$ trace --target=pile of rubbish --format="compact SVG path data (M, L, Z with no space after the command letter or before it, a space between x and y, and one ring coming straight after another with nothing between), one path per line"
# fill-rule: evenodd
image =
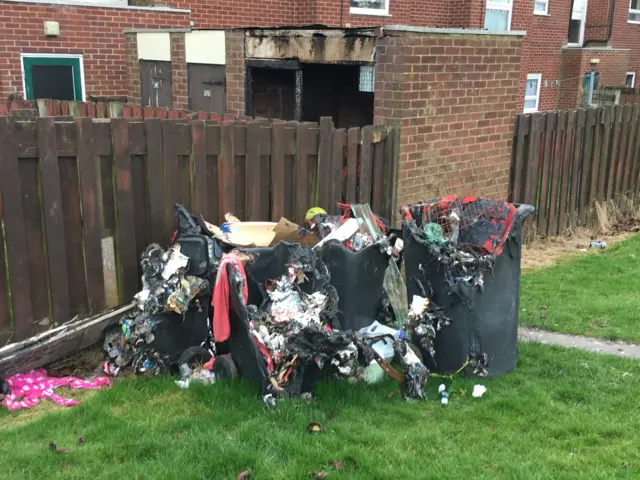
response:
M155 334L156 329L161 322L177 320L160 314L173 313L183 320L190 308L200 312L208 311L208 300L204 300L211 294L211 280L215 274L222 254L220 247L213 239L202 235L196 218L191 216L180 204L175 206L178 229L172 246L166 251L157 244L149 245L142 255L140 265L143 273L141 281L143 288L134 298L137 307L135 311L124 316L120 321L120 328L105 332L104 348L109 357L103 368L104 372L110 375L118 375L123 368L130 367L134 374L149 372L156 374L170 371L172 362L171 356L160 348L154 348ZM184 255L191 252L191 256Z
M394 246L389 245L388 224L372 214L367 205L340 205L341 214L332 216L320 209L309 210L305 229L283 218L279 223L241 222L231 215L226 215L227 223L217 227L194 217L181 206L175 205L178 229L167 251L154 243L141 256L142 289L135 297L136 311L121 318L119 328L106 332L104 346L109 358L103 369L108 375L118 375L126 369L136 374L179 373L178 385L186 389L193 380L214 384L218 365L233 363L231 370L242 376L242 352L234 352L232 321L243 322L260 356L255 362L264 369L263 398L266 404L274 404L277 397L309 393L316 379L330 377L349 378L368 382L378 381L386 371L401 383L404 396L409 399L425 398L424 388L429 372L420 359L419 349L409 343L414 332L428 348L433 349L432 339L436 330L448 324L441 313L425 298L408 309L403 281L396 264L402 249L402 239L395 238ZM367 327L360 329L344 328L340 321L340 298L329 269L322 258L326 247L339 244L354 254L373 245L388 267L381 272L378 306ZM158 342L158 333L168 326L183 323L190 311L207 330L198 343L201 365L195 366ZM270 248L284 239L297 241L289 244L289 255L278 277L256 279L253 266L261 255L272 255ZM230 298L233 294L246 309L231 315L234 303ZM260 298L250 298L249 285L261 292ZM399 373L389 364L396 360L403 370Z
M179 388L188 388L194 382L214 384L219 377L244 377L261 383L263 403L274 406L280 397L310 395L315 382L326 377L376 383L388 375L399 383L402 396L408 400L426 399L425 387L431 373L466 369L477 376L488 376L490 358L481 332L488 332L489 349L495 357L496 341L516 345L519 250L509 255L518 262L517 270L499 259L515 225L520 226L532 208L478 198L454 196L402 207L403 231L394 230L386 220L374 215L368 205L339 205L335 216L318 207L308 210L303 227L283 217L279 222L243 222L229 213L220 227L192 215L181 205L175 204L176 229L168 247L151 243L140 256L141 289L134 297L134 308L104 333L104 349L108 357L101 369L109 376L175 374ZM503 337L494 333L504 327L484 320L494 300L478 296L485 288L509 290L494 314L503 315L509 329L515 318L516 329ZM464 354L444 367L437 360L464 345ZM510 287L485 283L497 267ZM106 378L82 385L78 388L97 388L110 382ZM405 254L412 259L405 264L408 287L399 268ZM12 384L0 381L0 394L7 395ZM448 401L448 392L441 386L439 393L444 406ZM474 309L474 302L484 303L485 309Z

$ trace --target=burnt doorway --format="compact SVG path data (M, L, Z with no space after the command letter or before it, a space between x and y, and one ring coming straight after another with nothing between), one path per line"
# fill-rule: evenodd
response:
M337 128L347 128L373 124L374 104L373 81L372 67L368 66L329 64L302 64L302 70L304 81L304 89L302 107L304 121L318 122L321 116L329 116L333 118L334 123Z
M144 106L172 108L172 103L171 62L163 61L158 61L140 60L141 90L141 104Z
M222 113L226 113L226 66L221 65L197 64L189 63L188 68L189 94L189 106L190 110L195 111Z
M246 92L246 111L247 115L255 117L272 118L284 120L301 120L302 71L300 69L300 64L296 61L267 61L251 60L247 62Z
M82 57L78 55L30 55L24 54L22 58L24 89L26 99L46 99L78 101L84 101Z

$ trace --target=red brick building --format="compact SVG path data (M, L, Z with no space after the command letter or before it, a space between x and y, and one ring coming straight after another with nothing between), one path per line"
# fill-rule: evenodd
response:
M135 6L155 4L151 0L119 0L0 0L0 97L17 96L34 97L33 89L47 89L41 85L59 67L57 75L64 77L63 67L71 67L74 85L59 93L79 99L88 96L120 96L139 92L132 83L127 63L124 31L146 29L232 29L244 27L267 27L321 25L340 28L371 27L390 25L426 27L526 31L521 59L519 108L528 111L574 107L580 104L584 74L589 71L589 60L599 58L599 86L634 86L635 75L640 69L640 47L637 43L640 33L640 1L636 0L265 0L261 2L230 0L166 0L159 6ZM186 109L188 93L179 83L174 106ZM45 33L45 22L51 29ZM170 55L163 61L172 61Z

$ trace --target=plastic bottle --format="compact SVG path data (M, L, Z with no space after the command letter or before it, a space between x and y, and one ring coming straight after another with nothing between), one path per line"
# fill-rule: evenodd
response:
M438 390L440 397L441 406L445 408L448 404L449 400L449 395L444 384L440 384Z

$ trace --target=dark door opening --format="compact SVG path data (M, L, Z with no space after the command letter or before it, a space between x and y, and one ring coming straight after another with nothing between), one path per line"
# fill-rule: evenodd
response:
M360 78L360 66L354 65L304 64L302 68L303 78L303 97L302 120L316 122L323 116L328 116L332 117L337 128L348 128L358 126L369 125L373 124L374 98L373 92L361 91Z
M272 118L284 120L295 120L295 112L296 71L292 69L264 68L252 67L250 76L251 88L251 110L249 114L255 117Z
M222 65L194 64L188 64L189 94L189 110L196 111L222 113L226 113L226 67Z

